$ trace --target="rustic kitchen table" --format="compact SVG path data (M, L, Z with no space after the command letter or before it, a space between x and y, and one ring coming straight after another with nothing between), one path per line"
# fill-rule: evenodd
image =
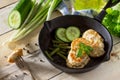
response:
M40 29L40 28L37 29L32 33L23 39L15 43L12 43L12 46L8 46L7 40L9 40L10 36L14 34L15 30L10 29L7 20L8 20L8 16L13 7L16 5L17 0L0 0L0 80L31 80L31 77L27 74L23 73L14 63L12 64L11 64L7 62L7 58L10 54L14 48L22 48L25 56L23 57L24 59L28 64L33 73L36 80L120 80L120 43L120 38L116 37L113 36L113 48L111 54L110 60L101 64L100 66L93 70L85 73L79 74L71 74L65 73L56 68L49 63L43 55L42 53L41 55L41 50L39 49L38 42L38 36ZM57 11L53 13L52 18L62 15Z

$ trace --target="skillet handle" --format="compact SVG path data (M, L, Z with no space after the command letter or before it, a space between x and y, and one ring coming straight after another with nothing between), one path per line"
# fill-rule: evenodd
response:
M111 7L115 5L120 2L120 0L109 0L105 6L102 10L94 19L101 23L102 23L103 18L104 18L107 13L106 14L106 9ZM114 1L114 2L113 3L113 1Z
M45 20L44 25L50 33L51 29L52 31L51 25L51 21L46 21Z

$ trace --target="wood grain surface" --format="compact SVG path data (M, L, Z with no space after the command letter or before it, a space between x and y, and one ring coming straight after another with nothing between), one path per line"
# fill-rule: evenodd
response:
M38 44L38 36L41 28L36 29L36 30L29 35L23 39L17 42L12 44L13 45L12 47L8 46L7 42L11 36L12 35L15 33L15 30L12 30L9 26L7 22L7 18L9 14L9 13L15 5L16 3L13 2L16 1L18 0L0 0L0 8L1 6L0 13L0 80L31 80L31 78L29 75L29 74L24 73L14 64L15 63L11 64L7 62L7 58L10 54L14 48L24 48L28 50L29 50L30 53L27 52L29 51L24 50L24 57L23 57L26 62L27 62L30 67L30 68L34 74L34 75L36 78L36 80L120 80L120 76L119 78L120 72L120 38L116 37L113 36L113 44L114 42L113 48L111 53L111 57L109 61L102 63L100 66L93 70L92 71L80 74L71 74L65 73L62 71L61 71L50 64L46 58L45 58L40 49L38 45L35 44ZM62 15L57 11L52 14L52 18L51 19ZM4 5L2 4L3 2L4 4ZM30 44L29 45L29 46L26 45ZM13 4L11 3L15 3ZM42 26L41 24L40 26Z
M0 8L2 8L12 4L18 1L19 0L0 0Z

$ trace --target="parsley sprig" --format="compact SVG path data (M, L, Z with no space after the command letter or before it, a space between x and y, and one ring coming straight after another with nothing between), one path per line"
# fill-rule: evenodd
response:
M86 53L88 56L89 54L93 49L92 47L87 45L83 43L80 43L79 45L79 49L77 49L77 52L76 57L81 57L83 53Z

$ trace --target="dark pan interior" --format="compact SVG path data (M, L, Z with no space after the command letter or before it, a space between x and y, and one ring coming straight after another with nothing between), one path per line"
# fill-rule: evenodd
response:
M110 56L110 54L112 47L112 39L110 34L104 26L97 21L91 18L83 16L73 15L68 15L66 16L62 16L54 19L50 21L45 22L44 25L44 26L40 32L39 39L39 44L41 49L43 53L50 62L51 63L56 67L60 69L65 72L72 73L78 73L85 72L91 70L95 68L101 63L105 61L109 60ZM91 58L90 62L83 68L81 69L76 69L68 68L66 65L66 64L65 60L64 60L57 56L55 58L56 62L58 60L57 64L55 61L51 61L44 53L48 48L52 46L52 45L51 41L54 35L54 30L58 28L59 27L67 27L70 26L75 26L79 27L79 28L82 34L85 30L89 29L93 29L97 31L104 39L105 49L105 53L104 55L100 57L95 59L96 58Z

